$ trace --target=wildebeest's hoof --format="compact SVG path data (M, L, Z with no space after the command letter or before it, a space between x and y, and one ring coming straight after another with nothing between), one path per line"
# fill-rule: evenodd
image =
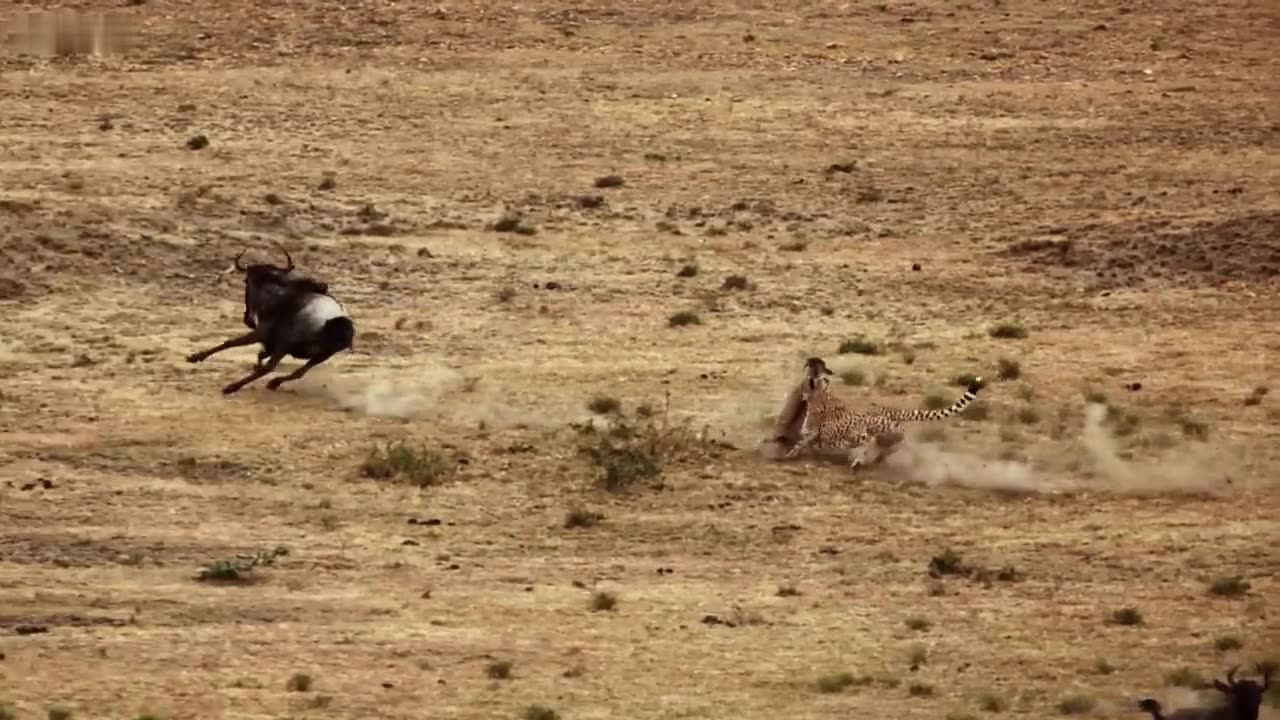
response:
M268 390L274 391L278 389L283 382L283 378L272 378L265 385Z
M197 353L193 353L186 356L186 361L190 363L198 363L204 360L207 356L204 353L198 352Z
M233 383L226 386L222 389L222 394L227 395L232 394L238 391L242 387L237 383Z

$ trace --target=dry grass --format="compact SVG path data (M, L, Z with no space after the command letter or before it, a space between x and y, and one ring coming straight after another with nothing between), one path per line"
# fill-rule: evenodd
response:
M139 19L129 54L45 58L3 53L5 145L0 161L0 652L0 704L25 720L62 705L79 717L340 718L587 718L939 718L978 711L983 692L1009 699L1002 717L1031 719L1074 711L1128 718L1133 692L1184 666L1209 677L1280 644L1263 600L1277 595L1269 530L1280 511L1273 468L1280 466L1274 359L1280 351L1280 312L1267 271L1276 224L1272 41L1261 5L1212 3L1062 6L1041 3L731 4L391 2L193 4L153 0L120 9ZM827 357L851 403L911 408L955 400L958 371L988 376L987 417L946 420L917 465L850 480L845 466L762 460L754 449L805 356ZM216 275L243 246L264 260L280 242L347 305L357 321L356 347L274 394L258 383L226 399L217 391L254 361L249 348L186 364L184 354L241 332L238 279ZM1117 411L1095 425L1080 402L1089 388ZM1139 607L1143 625L1110 624L1114 609ZM285 689L302 670L322 692Z

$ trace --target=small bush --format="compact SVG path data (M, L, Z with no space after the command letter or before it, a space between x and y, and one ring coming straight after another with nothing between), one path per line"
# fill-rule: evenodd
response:
M1084 714L1092 711L1096 704L1093 698L1082 694L1075 694L1067 697L1060 701L1058 708L1059 712L1064 715L1075 715Z
M505 303L509 302L515 298L517 294L516 290L513 288L508 286L500 289L495 293L495 299L500 303Z
M690 263L684 265L677 271L676 276L682 278L689 278L697 276L699 272L698 265Z
M617 398L606 396L597 396L588 401L587 408L592 412L601 415L607 415L620 412L621 408L621 402Z
M513 665L512 661L502 660L495 660L487 665L486 670L486 675L491 678L501 680L510 678Z
M989 330L990 337L1000 339L1026 339L1029 335L1028 331L1022 326L1017 324L1005 322L992 326Z
M1251 584L1240 576L1228 576L1217 578L1210 583L1209 588L1209 593L1220 596L1238 596L1246 594L1251 589Z
M415 447L403 440L388 443L384 446L374 445L370 450L361 466L362 473L367 477L380 480L403 479L420 487L426 487L438 483L451 475L454 467L441 453L423 446Z
M678 312L670 316L668 320L669 327L682 327L702 324L700 317L696 312L687 310Z
M523 714L524 720L559 720L559 715L551 708L537 704L527 707Z
M593 527L603 520L603 515L599 513L581 509L573 509L566 513L564 524L565 529L584 528Z
M853 674L846 672L839 672L820 677L816 682L816 688L818 692L830 694L840 692L856 684L857 681Z
M909 650L907 656L908 661L911 666L920 666L926 664L928 660L928 650L923 644L913 644Z
M599 429L591 422L570 425L580 434L579 453L587 457L604 472L600 480L603 488L611 492L622 492L642 482L659 477L666 462L697 454L708 445L684 424L668 425L666 411L657 417L647 414L643 416L637 411L635 418L619 414L614 416L609 427Z
M1117 669L1107 658L1098 658L1095 662L1093 668L1094 672L1101 675L1109 675L1115 673Z
M604 591L597 591L592 594L590 606L593 611L611 611L615 609L617 604L617 597L612 593Z
M908 687L908 694L913 697L930 697L934 695L935 691L933 686L925 683L915 682Z
M1033 407L1028 405L1020 408L1016 411L1015 418L1021 423L1028 425L1032 425L1038 423L1040 419L1038 411Z
M196 577L198 581L211 583L242 584L249 583L254 580L253 571L259 567L273 565L276 557L287 554L288 550L282 546L271 551L261 550L250 556L239 556L233 559L216 560L201 568Z
M860 370L850 370L845 372L841 373L840 377L846 385L855 386L861 386L866 384L866 376L864 372Z
M1186 667L1181 667L1167 673L1165 677L1165 681L1167 685L1175 687L1183 687L1195 690L1205 689L1211 685L1201 674L1190 668Z
M839 346L838 353L843 354L878 355L883 354L883 347L876 343L859 336L845 341Z
M1021 368L1018 362L1014 360L1006 358L1002 358L998 360L997 375L999 379L1008 381L1015 380L1021 377Z
M286 690L293 692L307 692L311 690L313 686L313 679L309 674L303 673L296 673L289 678L286 683Z
M1214 644L1215 649L1219 652L1228 652L1241 649L1243 645L1242 641L1237 636L1226 635L1228 636L1221 636L1215 639Z
M964 563L961 555L950 548L946 548L942 553L931 558L928 566L929 574L934 577L938 577L946 575L960 575L967 574L969 570L968 566Z
M952 383L957 386L967 388L972 385L976 384L981 389L986 387L986 381L979 376L973 373L962 373L953 378Z
M782 597L798 597L802 594L795 586L787 584L788 585L780 585L777 590L777 596Z
M1006 711L1009 707L1008 702L992 691L986 691L979 696L979 706L984 712L998 713Z
M746 276L734 274L726 277L722 283L721 289L726 290L750 290L751 284Z
M1123 626L1138 626L1144 624L1144 619L1140 611L1132 607L1126 607L1115 610L1108 619L1108 624Z
M931 621L924 617L914 616L906 619L905 623L908 628L914 631L921 631L921 632L929 630L932 626Z
M952 403L946 396L940 393L932 392L925 395L922 403L925 410L940 410L950 406Z

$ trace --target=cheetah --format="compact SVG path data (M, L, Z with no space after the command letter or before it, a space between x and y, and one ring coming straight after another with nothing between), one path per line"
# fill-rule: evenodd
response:
M848 448L850 471L856 471L870 459L883 460L884 445L896 443L896 439L888 444L881 439L895 434L901 439L900 427L905 422L940 420L957 414L974 401L982 385L982 378L974 378L958 401L949 407L931 411L879 409L865 412L854 412L830 391L830 379L826 374L810 372L800 399L806 406L799 439L785 456L790 460L806 449L825 449Z

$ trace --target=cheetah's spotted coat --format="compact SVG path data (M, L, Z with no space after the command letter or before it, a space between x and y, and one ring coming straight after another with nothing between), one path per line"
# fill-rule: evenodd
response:
M848 449L850 469L855 471L877 452L875 439L898 431L904 422L941 420L959 413L975 400L981 386L981 377L968 386L960 399L949 407L936 410L902 410L880 409L863 412L854 412L830 391L829 371L824 373L825 365L819 359L811 359L806 363L809 371L802 397L805 412L799 439L787 454L786 458L793 458L806 449Z

